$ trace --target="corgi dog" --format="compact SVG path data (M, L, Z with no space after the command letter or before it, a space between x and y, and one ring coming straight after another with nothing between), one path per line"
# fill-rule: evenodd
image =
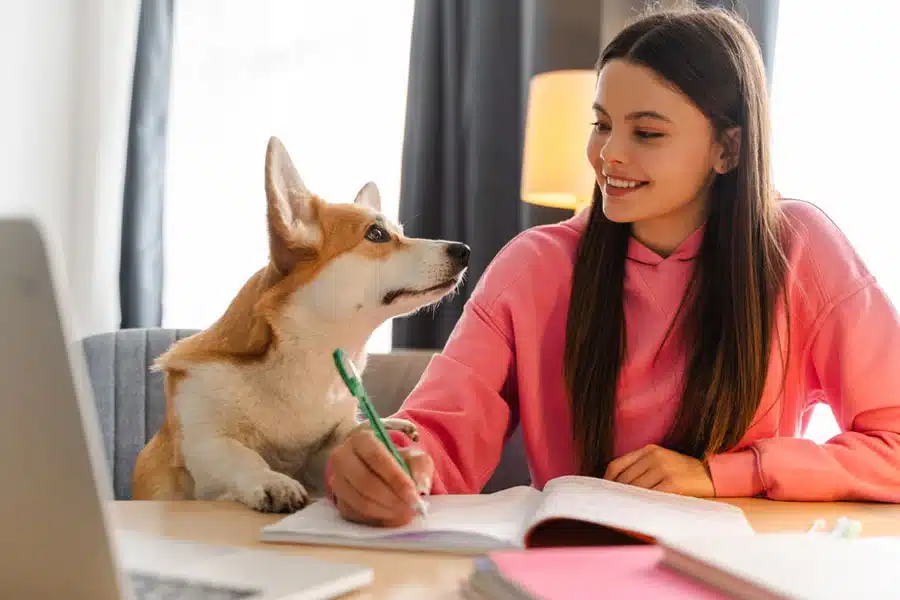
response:
M351 204L329 204L306 188L283 144L275 136L269 140L265 160L265 190L270 257L268 263L248 279L221 317L206 329L173 345L153 365L165 376L166 402L164 423L137 456L132 482L134 499L173 500L189 499L234 500L261 512L293 512L324 492L324 470L329 453L354 429L368 425L357 421L357 403L342 381L333 362L333 350L341 347L361 374L367 361L365 344L375 329L385 321L437 303L456 290L468 266L469 249L464 243L404 237L401 227L381 215L379 189L371 182L362 187ZM384 419L385 427L417 437L413 424L397 419Z

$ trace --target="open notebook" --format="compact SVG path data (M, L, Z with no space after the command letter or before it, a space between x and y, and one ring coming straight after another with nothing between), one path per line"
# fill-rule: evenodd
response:
M542 491L524 485L491 494L434 496L430 498L428 517L418 517L406 526L391 528L365 526L343 520L329 500L322 500L263 528L259 536L262 541L403 549L423 549L461 553L474 553L509 548L630 544L654 541L657 537L702 532L717 534L754 534L741 509L722 503L653 491L590 477L568 476L551 480Z
M900 596L900 538L882 537L863 538L851 540L831 538L823 534L785 533L769 533L756 535L737 544L730 540L698 533L659 541L663 552L662 565L723 591L733 598L743 600L841 600L852 598L871 600L897 600Z

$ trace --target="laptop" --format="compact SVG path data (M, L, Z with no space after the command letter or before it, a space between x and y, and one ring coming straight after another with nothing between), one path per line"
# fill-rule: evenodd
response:
M55 270L58 262L38 223L27 217L0 218L0 524L0 598L91 600L209 599L224 600L319 600L337 597L366 586L373 581L373 571L365 566L326 561L267 549L224 547L112 529L107 510L113 496L110 472L101 441L98 417L80 348L69 339L65 294Z

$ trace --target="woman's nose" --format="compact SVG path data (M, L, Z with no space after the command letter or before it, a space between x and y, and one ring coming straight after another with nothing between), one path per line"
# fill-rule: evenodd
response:
M625 162L625 156L624 145L620 143L618 136L610 135L606 138L606 142L601 148L599 154L602 161L607 164L621 164Z

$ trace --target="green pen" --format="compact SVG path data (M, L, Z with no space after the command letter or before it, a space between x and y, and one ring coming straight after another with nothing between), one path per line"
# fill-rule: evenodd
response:
M369 422L376 436L388 450L412 480L412 474L408 466L401 456L388 435L381 421L365 390L361 380L352 363L347 358L344 352L339 348L333 352L334 363L342 379L351 393L357 400L360 408ZM425 516L427 511L426 505L422 499L417 497L417 504L415 508L421 516Z

